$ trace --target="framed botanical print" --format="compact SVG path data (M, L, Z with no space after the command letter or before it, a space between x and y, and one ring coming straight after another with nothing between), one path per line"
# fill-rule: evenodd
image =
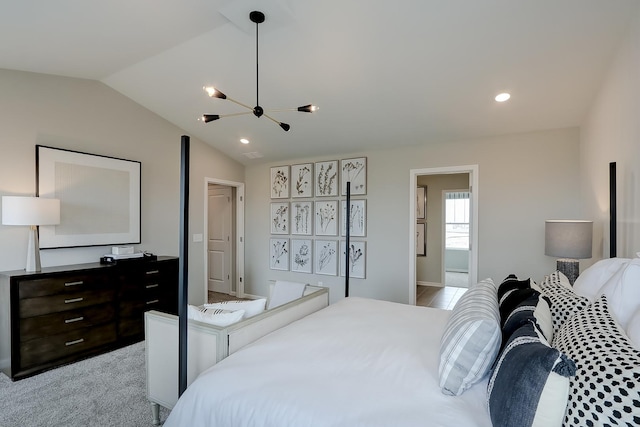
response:
M338 260L337 241L331 240L315 240L314 257L314 268L315 274L328 275L336 276L337 272Z
M274 199L285 199L289 198L290 179L289 178L289 165L285 166L272 167L270 170L270 176L271 198Z
M350 225L350 236L355 237L362 237L366 236L366 200L352 200L350 202L350 209L348 221ZM346 199L340 202L342 207L341 235L346 237Z
M270 238L270 268L274 270L282 270L289 271L289 238Z
M315 234L321 236L337 236L338 212L338 200L332 200L330 201L315 201Z
M316 162L314 167L315 185L315 196L317 197L338 196L338 160L334 161L330 161Z
M348 250L349 264L349 277L358 278L365 278L366 266L366 242L360 241L350 241ZM340 259L341 271L340 275L344 277L346 268L346 256L347 250L346 245L346 241L341 241Z
M426 256L426 223L416 223L416 256Z
M427 188L424 186L419 186L416 190L416 219L426 219L426 194Z
M313 225L314 221L313 202L311 201L291 201L291 234L300 235L307 235L309 236L313 234Z
M312 273L312 239L290 239L291 253L290 270L293 272Z
M291 165L291 198L304 198L313 197L313 185L314 181L313 168L313 163L306 163L302 164Z
M271 203L270 209L271 211L271 234L289 234L289 202L278 202L276 203Z
M367 158L365 157L358 158L346 159L341 160L341 174L340 178L342 189L341 194L346 195L347 182L351 182L350 191L351 189L351 195L365 195L367 191L366 184L367 186Z

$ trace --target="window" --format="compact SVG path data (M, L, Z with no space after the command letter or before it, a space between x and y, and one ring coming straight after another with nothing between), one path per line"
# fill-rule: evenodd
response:
M469 192L463 191L464 192L445 192L445 249L469 249L469 234L470 230L469 223L469 215L470 207Z

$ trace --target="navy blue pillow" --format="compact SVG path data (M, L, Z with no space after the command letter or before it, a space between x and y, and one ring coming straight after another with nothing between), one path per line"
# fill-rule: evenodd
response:
M539 321L534 314L542 298L547 304L549 308L551 304L549 298L536 292L520 302L506 317L502 322L503 346L505 345L513 333L528 322L532 321L537 323L540 330L544 331L546 329L538 323ZM551 337L546 336L547 340L551 339ZM550 312L548 314L550 317Z
M545 425L561 425L567 405L569 386L569 377L575 375L576 366L573 361L556 349L551 348L533 322L528 322L513 333L496 361L488 386L488 395L490 416L494 427L531 427L536 416Z
M498 286L498 300L500 304L505 296L512 291L522 289L531 288L530 279L522 280L518 280L515 275L510 275Z
M504 297L502 301L499 305L500 316L501 320L501 326L504 326L504 323L513 310L524 301L529 299L535 297L537 298L540 294L540 292L529 287L528 288L512 290L509 294Z

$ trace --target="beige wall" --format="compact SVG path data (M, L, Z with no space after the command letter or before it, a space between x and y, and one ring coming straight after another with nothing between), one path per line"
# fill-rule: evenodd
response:
M427 175L418 177L418 185L423 186L427 186L427 211L426 215L427 231L427 248L427 257L416 257L416 278L417 282L426 282L430 284L442 284L441 272L442 266L442 239L443 215L442 190L457 190L469 188L469 173L464 174L455 174Z
M578 152L578 129L563 129L406 148L357 153L339 158L364 156L368 158L367 229L367 278L350 280L351 295L403 302L409 302L409 207L410 169L478 164L479 171L479 278L492 277L499 281L511 272L526 277L531 276L537 279L555 269L555 260L544 255L544 219L575 217L579 212ZM331 300L335 301L344 295L343 278L269 270L268 254L270 193L268 183L269 167L284 164L280 162L247 167L246 172L246 280L247 292L266 295L269 279L297 280L312 283L322 282L331 288ZM287 164L334 159L323 157L290 160Z
M605 78L599 93L582 128L580 157L582 193L585 205L585 217L594 221L594 236L593 259L583 262L583 267L609 255L609 207L608 166L609 162L617 162L617 211L618 215L617 250L619 257L634 257L640 249L640 78L640 2L634 15L629 33L616 54L614 61Z
M179 197L180 139L183 131L100 82L0 69L0 195L35 195L35 145L39 144L96 154L142 161L142 243L135 248L165 255L179 255ZM204 222L204 176L242 182L244 178L244 167L199 141L191 139L191 182L190 225L192 233L202 233ZM26 259L28 227L0 226L0 271L24 269ZM81 248L42 250L41 255L43 266L62 265L97 261L101 255L110 251L110 247ZM204 261L202 243L190 243L190 272L190 301L201 304L204 282Z

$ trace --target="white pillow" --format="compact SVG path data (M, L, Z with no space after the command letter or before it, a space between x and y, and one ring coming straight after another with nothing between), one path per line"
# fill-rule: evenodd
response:
M592 302L596 299L602 286L625 265L631 260L624 258L610 258L601 260L584 270L578 277L575 282L573 287L576 294L587 298Z
M209 304L205 304L204 307L207 308L221 309L231 311L244 310L244 319L249 318L261 313L265 310L266 298L260 298L262 299L250 300L237 300L227 301Z
M188 318L206 323L212 324L218 326L224 327L242 320L245 313L244 310L230 311L219 309L213 309L202 307L197 307L192 305L188 305Z
M625 331L632 342L635 346L638 351L640 351L640 308L632 315L628 325L626 331Z
M597 296L606 295L610 311L625 331L631 318L640 307L640 259L636 258L631 260L609 279L602 287Z

